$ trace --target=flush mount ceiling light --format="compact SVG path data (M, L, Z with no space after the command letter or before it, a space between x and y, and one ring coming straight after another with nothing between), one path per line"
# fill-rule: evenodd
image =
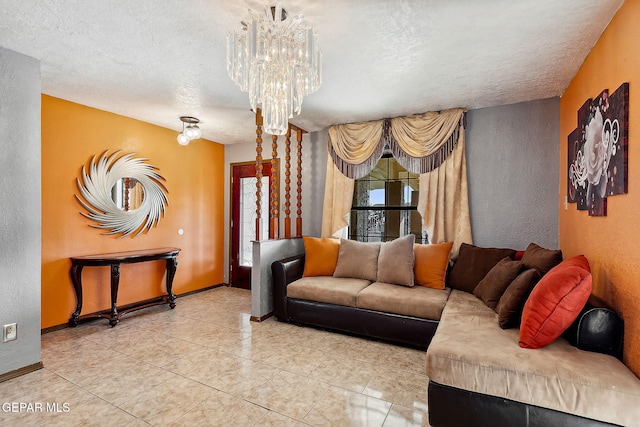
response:
M244 92L248 92L252 109L262 108L265 132L274 135L284 135L288 129L288 119L300 113L304 95L309 95L318 89L322 81L321 68L322 52L317 47L316 35L312 27L307 26L302 15L298 15L288 18L286 11L278 1L275 7L266 7L263 14L257 14L249 10L250 18L249 22L241 21L242 27L240 32L229 32L227 36L227 69L231 78Z
M194 117L188 116L181 116L180 119L183 123L183 131L178 134L177 140L179 144L184 146L188 145L191 140L198 139L201 137L201 131L197 124L200 123L200 120Z

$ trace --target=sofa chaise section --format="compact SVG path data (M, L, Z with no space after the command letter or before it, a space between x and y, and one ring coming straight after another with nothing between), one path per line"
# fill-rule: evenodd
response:
M561 337L545 348L527 349L518 346L518 329L503 330L498 325L497 314L473 295L462 291L453 290L443 312L441 322L427 352L426 373L430 379L429 394L430 421L437 426L455 426L478 415L476 425L604 425L610 424L627 426L640 425L640 380L621 362L613 356L580 350Z

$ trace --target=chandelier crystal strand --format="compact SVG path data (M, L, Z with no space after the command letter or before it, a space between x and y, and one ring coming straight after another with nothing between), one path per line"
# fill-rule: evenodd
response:
M229 32L227 36L227 68L229 76L244 92L248 92L251 109L262 108L265 132L274 135L285 135L288 129L288 120L301 112L303 97L317 91L322 81L321 65L322 53L317 47L317 36L313 29L306 24L302 15L287 17L279 1L274 8L266 7L262 16L249 10L250 22L242 22L243 27L240 32Z

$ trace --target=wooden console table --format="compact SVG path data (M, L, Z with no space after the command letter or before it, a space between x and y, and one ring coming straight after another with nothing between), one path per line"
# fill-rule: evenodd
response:
M132 311L159 304L169 304L171 309L175 308L176 298L172 291L172 285L178 263L177 256L181 249L177 248L159 248L154 249L71 257L72 266L70 272L71 278L75 292L77 301L76 309L69 320L69 325L74 327L78 325L83 302L83 295L81 274L84 267L105 266L111 266L111 310L107 312L101 312L82 316L82 318L108 318L112 328L118 323L121 316ZM120 265L150 261L166 259L166 287L167 295L152 300L129 306L119 312L117 308L117 298L120 274Z

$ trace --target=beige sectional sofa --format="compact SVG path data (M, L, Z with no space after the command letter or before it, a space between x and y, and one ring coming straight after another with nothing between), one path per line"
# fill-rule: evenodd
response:
M429 419L432 426L590 426L607 425L640 426L640 380L617 358L611 355L578 349L561 336L540 348L521 348L519 328L503 329L499 326L499 314L471 291L481 276L489 275L477 257L468 262L469 274L461 276L459 268L449 273L455 280L449 283L458 289L435 289L423 286L404 286L370 279L326 276L303 276L305 257L301 255L274 263L274 311L278 320L312 325L426 348L426 373L429 378ZM495 250L491 255L495 260L504 255L515 256L515 251ZM551 266L540 265L546 274ZM478 276L469 283L469 277Z

